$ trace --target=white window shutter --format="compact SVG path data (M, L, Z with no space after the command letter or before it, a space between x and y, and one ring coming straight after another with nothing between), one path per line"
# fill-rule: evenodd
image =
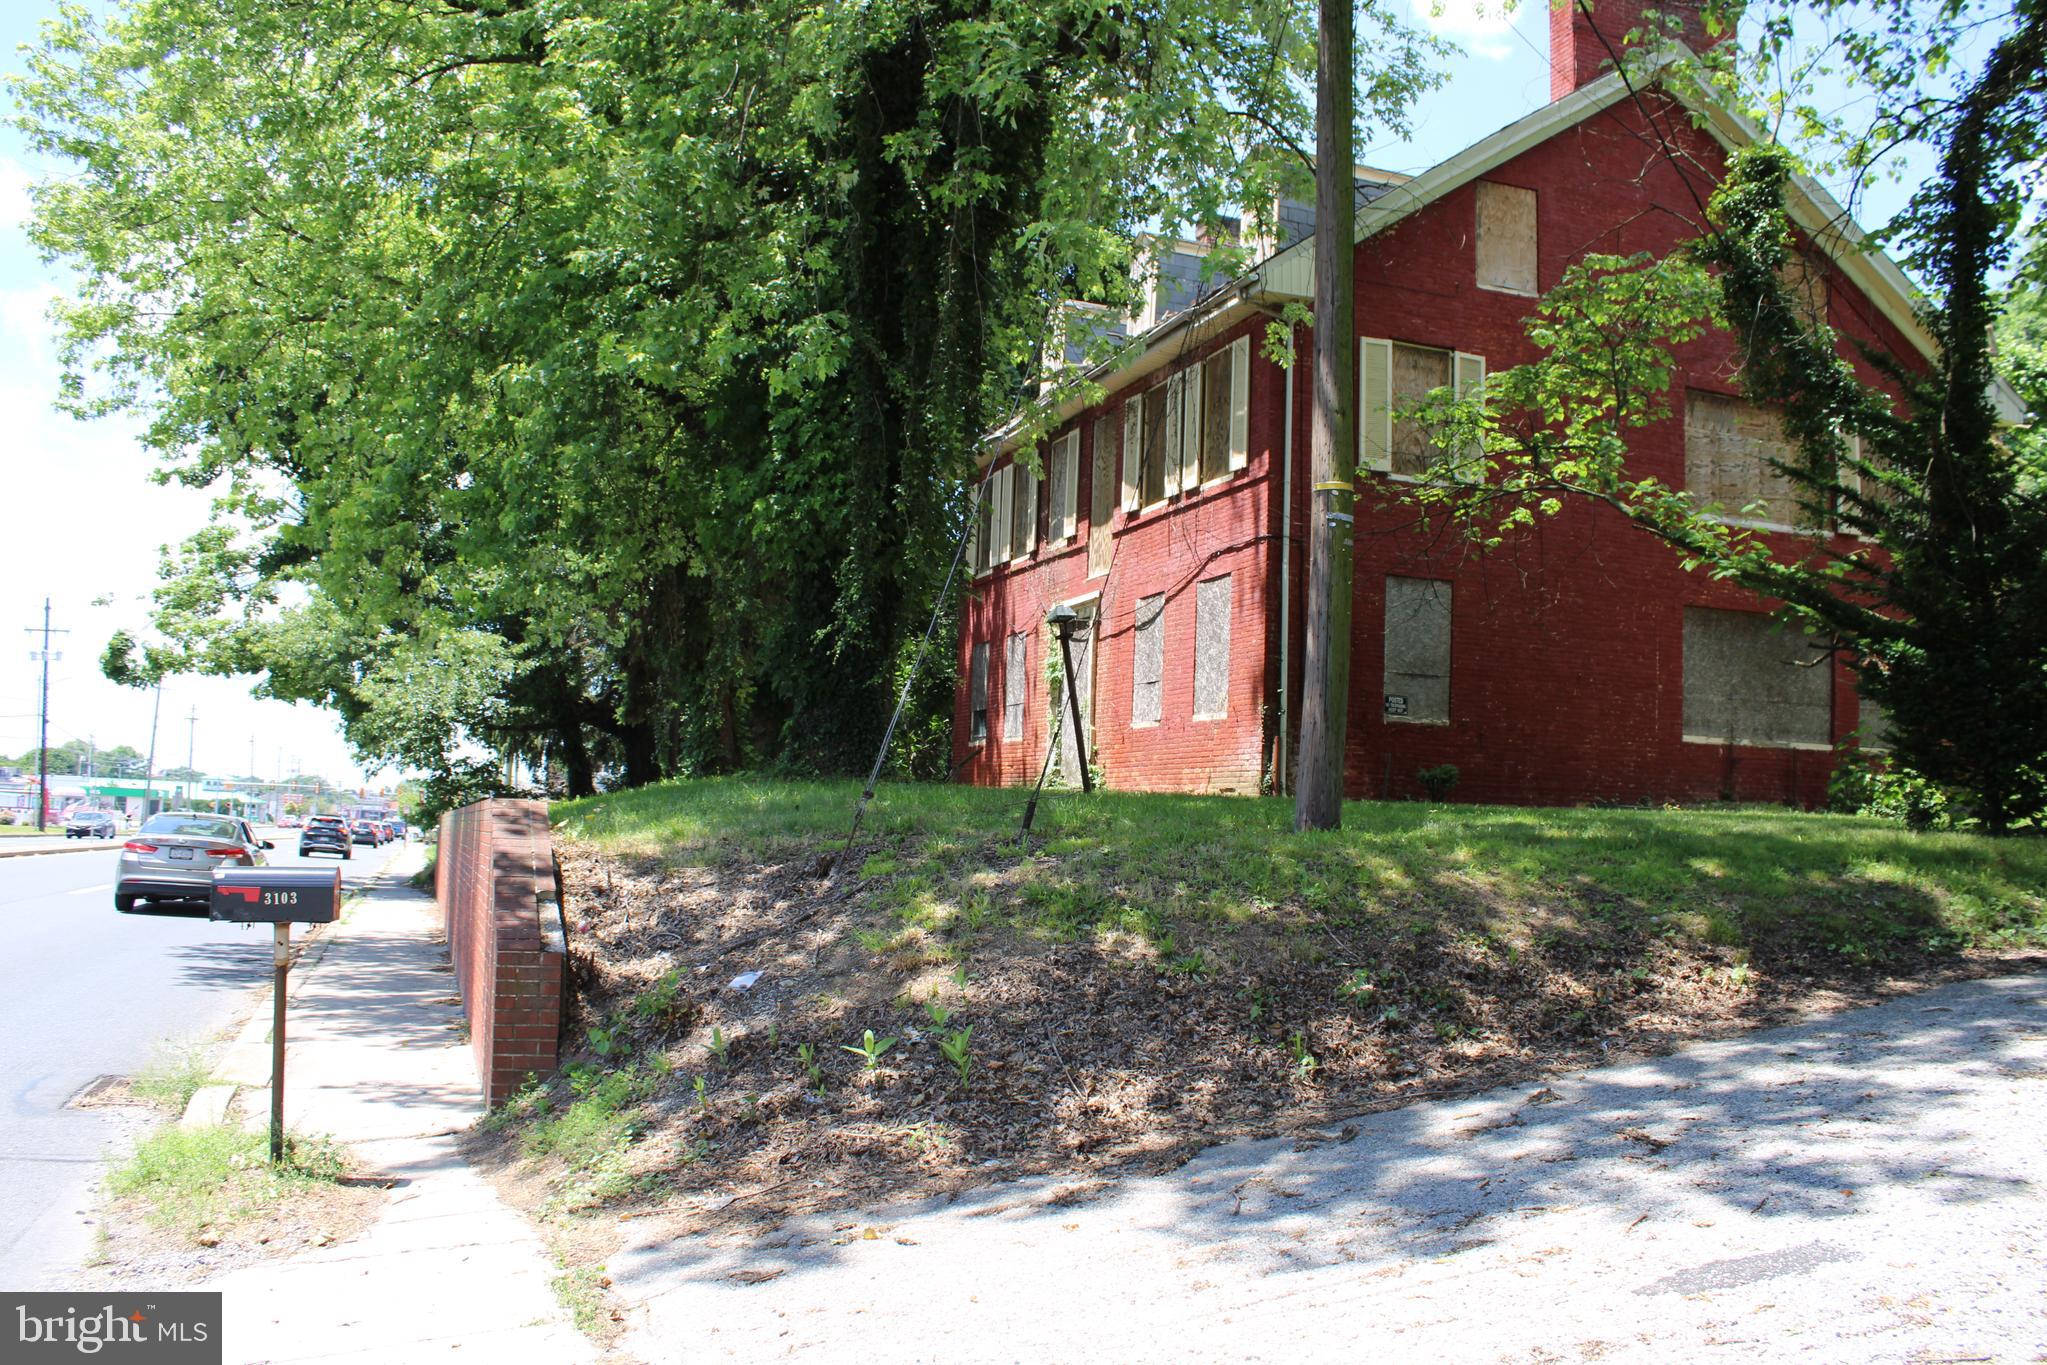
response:
M1011 486L1016 466L1010 465L997 472L994 481L993 537L994 564L1006 564L1013 556L1011 541Z
M976 486L970 500L970 540L967 561L970 576L978 575L984 568L983 518L982 511L987 492L984 484Z
M1181 488L1191 494L1200 487L1200 446L1202 426L1202 388L1203 376L1210 366L1204 365L1186 370L1183 375L1180 460L1181 468Z
M1138 483L1142 434L1142 395L1137 395L1124 404L1123 440L1121 464L1121 506L1126 513L1138 510L1140 493Z
M1067 433L1059 449L1061 505L1053 511L1058 520L1058 537L1063 540L1073 538L1077 533L1077 490L1079 470L1079 429Z
M1229 441L1229 469L1236 470L1245 468L1248 461L1248 427L1249 381L1251 364L1250 341L1249 336L1237 339L1231 347L1230 371L1231 397Z
M1358 409L1359 463L1361 467L1384 472L1391 469L1391 342L1384 339L1360 338L1358 343L1360 376Z
M1019 496L1023 499L1025 520L1022 543L1015 547L1015 555L1020 558L1028 555L1034 551L1037 545L1038 533L1039 476L1035 471L1019 466L1020 477Z
M1453 352L1453 374L1454 396L1460 401L1477 396L1482 392L1486 374L1486 363L1483 356L1470 353ZM1482 444L1473 442L1452 453L1455 463L1454 476L1463 481L1476 481L1481 477L1484 452Z
M1172 375L1167 382L1165 435L1164 446L1161 456L1164 462L1164 496L1171 497L1181 491L1181 464L1180 453L1184 412L1185 372Z

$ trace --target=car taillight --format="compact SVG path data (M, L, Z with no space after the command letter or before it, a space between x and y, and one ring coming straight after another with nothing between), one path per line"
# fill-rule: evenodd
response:
M217 858L226 858L244 862L251 862L251 856L248 851L239 847L232 846L205 849L207 856Z
M159 846L137 840L132 840L124 843L124 851L128 851L140 853L154 853L159 851Z

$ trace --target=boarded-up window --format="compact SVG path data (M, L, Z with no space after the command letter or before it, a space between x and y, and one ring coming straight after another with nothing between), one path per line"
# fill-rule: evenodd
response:
M1533 296L1537 293L1537 198L1534 190L1482 181L1477 186L1476 234L1477 284L1481 288Z
M1861 749L1872 751L1887 751L1890 747L1891 728L1887 713L1881 704L1866 696L1858 695L1857 743Z
M1445 723L1449 721L1452 595L1452 585L1441 581L1389 576L1386 580L1384 645L1384 685L1383 714L1387 720L1415 723Z
M1793 485L1770 461L1789 462L1795 457L1776 414L1738 398L1693 389L1686 396L1686 487L1701 504L1715 504L1728 517L1788 528L1799 523L1800 513Z
M1168 450L1168 385L1161 384L1146 392L1143 399L1142 448L1139 461L1138 488L1141 506L1149 506L1163 500L1166 495L1166 461Z
M1079 467L1079 432L1076 428L1053 443L1050 454L1048 476L1048 539L1057 542L1069 541L1076 533L1078 521L1077 510Z
M1248 458L1247 443L1249 338L1241 338L1205 362L1200 369L1199 479L1204 483L1245 467Z
M1027 634L1020 632L1009 635L1006 644L1004 690L1005 716L1003 733L1005 740L1022 739L1027 693Z
M1781 627L1767 614L1686 607L1684 617L1684 738L1691 741L1778 747L1805 746L1826 747L1831 741L1832 670L1821 651L1799 632Z
M1017 464L1012 467L1012 485L1010 551L1012 559L1023 559L1035 550L1038 530L1038 501L1039 479L1037 474L1023 464Z
M1197 587L1193 714L1195 719L1214 719L1226 716L1230 666L1231 607L1232 603L1231 576L1226 575L1201 582Z
M1792 308L1808 331L1826 324L1829 306L1829 286L1824 267L1801 253L1789 253L1778 271L1778 278L1790 296Z
M1454 397L1468 396L1484 383L1486 368L1483 356L1404 344L1376 338L1359 338L1359 462L1362 467L1419 478L1448 462L1467 461L1479 451L1446 452L1438 443L1438 433L1413 416L1395 420L1396 412L1419 403L1433 390L1448 387Z
M1132 708L1133 727L1159 724L1162 716L1162 683L1164 658L1163 613L1165 598L1162 594L1140 599L1136 605L1133 634L1134 642Z
M1112 416L1103 416L1094 423L1091 468L1090 517L1088 531L1088 576L1107 574L1113 549L1110 527L1113 516L1116 481L1116 422Z
M988 681L989 645L985 642L972 645L970 669L970 744L980 744L988 738Z

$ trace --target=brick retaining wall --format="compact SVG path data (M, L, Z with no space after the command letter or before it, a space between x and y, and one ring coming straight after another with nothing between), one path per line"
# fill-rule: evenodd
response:
M565 948L559 916L546 802L492 798L445 814L440 821L436 893L444 917L451 959L468 1021L472 1046L488 1104L498 1105L515 1093L530 1074L545 1077L557 1068L565 975Z

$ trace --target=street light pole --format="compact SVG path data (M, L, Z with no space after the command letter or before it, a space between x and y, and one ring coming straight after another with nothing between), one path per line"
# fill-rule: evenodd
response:
M188 761L186 765L186 789L185 808L192 809L196 787L195 771L196 703L188 714Z
M160 675L155 684L149 752L146 760L142 818L146 820L150 814L148 806L153 797L153 768L158 736L161 703L162 679Z

